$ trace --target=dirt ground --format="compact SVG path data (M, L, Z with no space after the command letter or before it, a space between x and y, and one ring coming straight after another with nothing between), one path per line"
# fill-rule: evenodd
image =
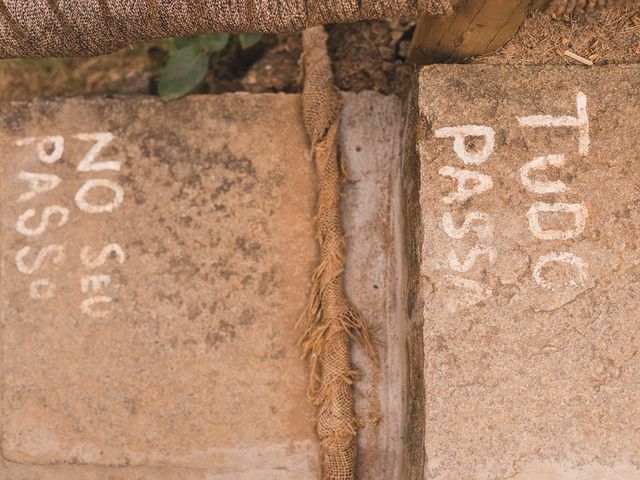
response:
M92 58L77 58L6 60L0 61L0 100L23 100L38 96L73 96L89 94L156 94L157 78L167 56L166 42L157 41L146 45L139 45L108 55ZM464 61L497 64L570 64L575 62L561 54L566 49L591 60L596 64L619 63L637 63L640 59L640 6L621 11L609 11L589 16L575 15L569 18L555 19L541 13L532 13L516 36L499 51ZM374 90L386 94L406 92L413 67L405 63L415 22L409 19L390 20L328 26L330 52L332 56L338 86L345 91ZM266 92L298 92L302 86L298 61L301 51L300 34L266 35L258 45L243 51L234 42L211 71L198 93L217 93L233 91Z
M531 13L518 33L506 46L494 53L474 58L474 62L498 64L576 64L561 53L569 50L598 64L640 63L640 6L620 11L612 10L589 16L579 15L564 19L550 19L547 15L539 13Z

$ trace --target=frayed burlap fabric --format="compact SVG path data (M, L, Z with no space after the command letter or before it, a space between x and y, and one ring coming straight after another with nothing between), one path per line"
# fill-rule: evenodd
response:
M628 6L640 4L639 0L551 0L547 7L547 12L558 15L565 15L577 12L591 12L602 9Z
M317 431L321 445L322 480L351 480L355 478L357 423L355 417L351 384L357 375L350 362L350 344L353 337L361 340L371 353L373 349L365 323L346 297L343 284L345 239L341 222L340 202L342 181L344 174L338 149L338 129L342 98L334 84L326 44L327 36L323 27L314 27L303 32L303 66L305 75L303 97L304 120L310 141L318 180L316 231L320 249L320 263L314 273L310 302L301 320L304 330L302 341L306 355L311 358L311 374L309 392L318 408Z
M451 10L450 0L0 0L0 58L19 57L78 56L105 54L126 46L157 38L183 36L215 32L261 31L266 32L298 31L310 26L329 23L350 22L367 19L415 15L423 12L444 13Z

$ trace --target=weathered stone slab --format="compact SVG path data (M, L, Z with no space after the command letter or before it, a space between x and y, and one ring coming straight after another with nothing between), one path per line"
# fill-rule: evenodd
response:
M118 478L296 479L317 477L317 447L313 430L315 411L306 396L307 373L301 359L294 326L305 303L316 252L312 229L314 184L297 95L195 97L170 104L147 98L46 100L0 106L2 300L2 432L3 478L114 478L109 467L118 466ZM39 470L29 464L77 464Z
M405 174L409 299L409 356L411 367L408 419L408 478L448 480L635 480L640 479L640 214L640 69L637 65L594 68L490 67L477 65L428 67L421 70L414 100L412 141Z

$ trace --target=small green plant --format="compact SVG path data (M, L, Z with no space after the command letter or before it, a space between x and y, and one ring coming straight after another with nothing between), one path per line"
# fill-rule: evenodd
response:
M158 86L158 93L162 99L167 101L179 98L194 90L205 78L210 66L219 59L220 55L230 43L231 37L229 33L216 33L208 35L202 35L186 38L177 38L169 40L169 58L159 77ZM241 49L246 49L258 43L263 35L259 33L241 33L237 39Z

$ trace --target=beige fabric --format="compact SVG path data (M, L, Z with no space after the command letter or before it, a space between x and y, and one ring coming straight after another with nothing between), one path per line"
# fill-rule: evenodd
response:
M338 148L339 115L342 105L341 95L334 85L326 44L327 35L323 27L313 27L303 33L303 65L305 75L303 97L304 122L309 136L318 179L316 231L320 249L320 263L314 273L311 300L301 320L305 328L302 340L305 352L311 358L311 375L309 392L318 407L317 431L321 442L322 480L353 480L355 475L357 423L355 419L351 385L356 375L350 361L350 338L360 338L369 351L373 351L365 323L346 297L343 285L345 239L341 222L340 203L342 180L344 176Z
M214 32L262 31L266 32L297 31L313 25L408 15L416 15L420 12L443 13L451 10L449 0L0 0L0 58L15 57L78 56L104 54L122 47L156 38L193 35Z

